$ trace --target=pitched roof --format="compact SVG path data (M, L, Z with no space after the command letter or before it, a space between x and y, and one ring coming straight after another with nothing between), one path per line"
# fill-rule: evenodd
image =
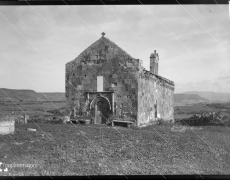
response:
M81 53L77 56L74 60L78 61L79 57L81 57L84 53L88 52L92 49L96 49L97 47L100 48L101 46L102 45L107 46L111 48L116 49L127 56L131 59L135 59L124 50L114 43L114 42L103 36L102 37L92 44Z
M154 74L149 71L145 69L141 70L145 73L143 74L148 74L148 75L156 78L161 81L165 83L167 83L173 86L175 86L175 83L172 81L159 75Z

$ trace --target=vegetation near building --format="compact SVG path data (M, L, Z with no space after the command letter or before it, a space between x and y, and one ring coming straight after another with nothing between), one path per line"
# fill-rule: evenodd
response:
M103 124L107 124L108 120L111 116L118 116L124 120L128 119L134 121L137 126L146 125L153 123L158 119L162 119L166 121L173 120L173 112L174 114L173 104L174 82L160 76L158 74L159 55L155 51L150 56L150 71L144 70L142 60L136 59L132 57L126 52L104 36L106 34L102 32L102 37L86 49L76 58L66 64L66 110L68 115L72 111L76 113L73 115L87 114L91 116L94 123Z

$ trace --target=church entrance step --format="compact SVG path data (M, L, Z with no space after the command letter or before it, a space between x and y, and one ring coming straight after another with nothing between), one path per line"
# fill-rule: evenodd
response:
M114 125L120 126L124 126L130 128L133 122L131 121L127 121L117 120L113 120L112 122L112 126L116 126Z

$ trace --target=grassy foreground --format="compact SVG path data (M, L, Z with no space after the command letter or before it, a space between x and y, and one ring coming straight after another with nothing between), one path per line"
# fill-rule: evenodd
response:
M37 167L30 168L26 167L13 167L8 169L8 172L0 172L0 176L41 175L46 175L50 176L55 175L137 175L160 174L166 175L171 174L230 174L230 140L229 136L230 130L225 127L208 126L199 128L185 128L177 130L170 125L155 125L139 129L130 129L119 127L114 128L100 125L46 124L34 124L16 124L16 129L14 134L10 135L0 135L0 161L6 164L37 164ZM28 127L37 129L36 132L25 131Z

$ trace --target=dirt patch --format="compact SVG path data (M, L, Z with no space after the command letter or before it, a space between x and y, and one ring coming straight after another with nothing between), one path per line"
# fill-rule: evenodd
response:
M180 125L182 126L174 125L171 129L172 132L185 132L187 130L193 130L191 131L196 130L202 130L202 127L198 127L188 126L184 126Z
M188 127L184 126L173 126L171 129L171 131L176 132L184 132L188 129L190 129Z

